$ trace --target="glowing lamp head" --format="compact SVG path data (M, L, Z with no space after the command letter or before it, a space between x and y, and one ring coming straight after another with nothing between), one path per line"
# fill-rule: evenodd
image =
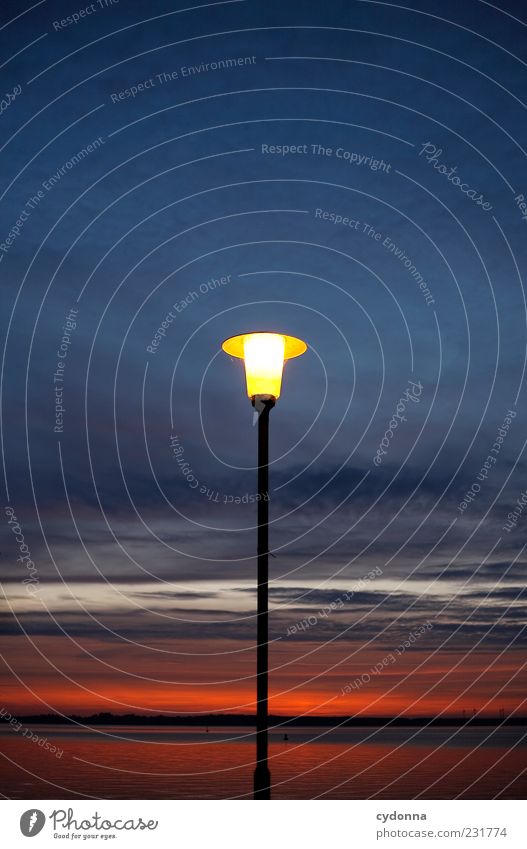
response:
M244 360L246 377L247 393L251 399L259 395L268 395L277 399L280 395L283 367L285 360L301 355L306 351L307 345L301 340L291 336L267 332L257 332L231 337L223 342L222 347L226 353Z

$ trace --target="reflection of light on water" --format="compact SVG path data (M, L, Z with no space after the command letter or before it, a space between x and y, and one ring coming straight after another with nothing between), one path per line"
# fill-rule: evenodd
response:
M295 727L287 729L288 741L283 740L284 730L271 731L270 752L275 798L313 798L324 793L326 798L366 798L375 794L385 798L427 798L426 787L433 785L428 798L463 797L465 788L473 784L465 798L492 798L510 783L503 798L519 798L525 791L525 780L519 777L525 765L525 731L520 727L495 728L490 726L460 729L451 726L442 728L388 728L362 727L338 729ZM252 729L241 727L200 729L127 726L102 726L93 732L69 726L41 726L47 737L60 737L65 757L60 761L14 737L2 730L2 749L8 757L38 777L28 782L28 773L4 761L0 769L6 773L4 786L10 786L12 798L68 798L81 795L99 798L227 798L251 796L254 738Z

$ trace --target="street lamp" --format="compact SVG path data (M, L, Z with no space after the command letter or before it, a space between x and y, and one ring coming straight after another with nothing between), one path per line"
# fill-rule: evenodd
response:
M270 799L271 776L268 766L268 502L268 476L269 414L280 394L284 361L303 354L308 346L300 339L282 334L267 332L254 332L229 338L222 343L222 348L227 354L244 360L247 392L258 417L258 474L257 589L257 704L256 727L256 766L254 774L254 799Z

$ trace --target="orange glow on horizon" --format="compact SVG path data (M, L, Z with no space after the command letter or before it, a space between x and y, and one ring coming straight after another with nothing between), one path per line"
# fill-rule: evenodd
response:
M216 640L214 650L222 655L200 657L191 664L184 653L196 647L192 641L179 641L178 649L182 654L167 661L166 655L140 649L127 655L118 648L110 652L107 644L91 639L83 640L87 655L80 662L78 650L72 651L70 642L59 637L41 637L39 646L42 656L23 637L6 637L3 651L17 657L18 681L5 667L0 682L4 693L2 705L14 715L52 712L87 714L99 712L184 714L209 712L250 714L255 712L254 653L240 650L240 641ZM283 715L334 715L393 716L398 714L432 716L443 712L449 715L471 715L474 710L497 716L500 712L525 714L525 694L520 677L513 677L524 661L522 653L512 650L495 662L496 652L472 655L460 663L458 653L440 653L429 659L426 653L416 648L388 674L373 676L367 685L343 692L346 685L375 662L378 653L365 654L351 666L348 659L353 645L321 647L309 661L295 662L299 646L292 643L271 651L270 697L269 708L271 713ZM239 677L232 683L206 684L207 681L230 681L234 669ZM168 668L176 683L166 683ZM58 667L59 673L47 662L49 658ZM308 644L304 641L301 646L303 657ZM502 696L494 696L506 685Z

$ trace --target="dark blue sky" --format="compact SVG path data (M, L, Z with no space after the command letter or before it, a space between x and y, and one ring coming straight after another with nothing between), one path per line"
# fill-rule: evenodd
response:
M215 649L250 653L253 629L255 434L240 365L219 351L224 337L262 327L301 336L310 346L306 355L286 365L283 394L272 414L271 535L275 638L308 611L329 603L376 566L383 571L361 596L283 648L293 685L282 670L284 692L297 685L304 701L284 696L279 706L323 709L350 674L328 638L367 663L433 614L434 626L414 651L448 670L452 651L470 671L451 686L439 683L423 703L438 709L463 705L463 680L473 687L478 706L520 706L525 694L516 682L524 639L524 487L526 311L524 286L527 195L525 96L527 31L523 2L423 2L408 6L363 0L318 3L245 0L197 5L177 2L42 2L27 11L19 2L2 3L2 71L0 244L4 497L20 524L36 570L35 593L29 596L16 539L6 519L0 573L9 603L2 617L7 631L6 676L19 704L81 705L86 685L93 703L115 698L94 684L106 662L128 681L122 658L123 639L136 645L138 668L154 655L159 680L179 681L190 663L179 650L208 656L192 669L213 707L223 705L207 664ZM200 707L193 694L153 700L138 687L112 705ZM387 709L411 709L429 685L418 673ZM505 654L483 688L477 677L503 649ZM85 679L68 668L76 654L86 660ZM81 695L68 701L62 690L64 675ZM155 652L176 650L167 669Z

